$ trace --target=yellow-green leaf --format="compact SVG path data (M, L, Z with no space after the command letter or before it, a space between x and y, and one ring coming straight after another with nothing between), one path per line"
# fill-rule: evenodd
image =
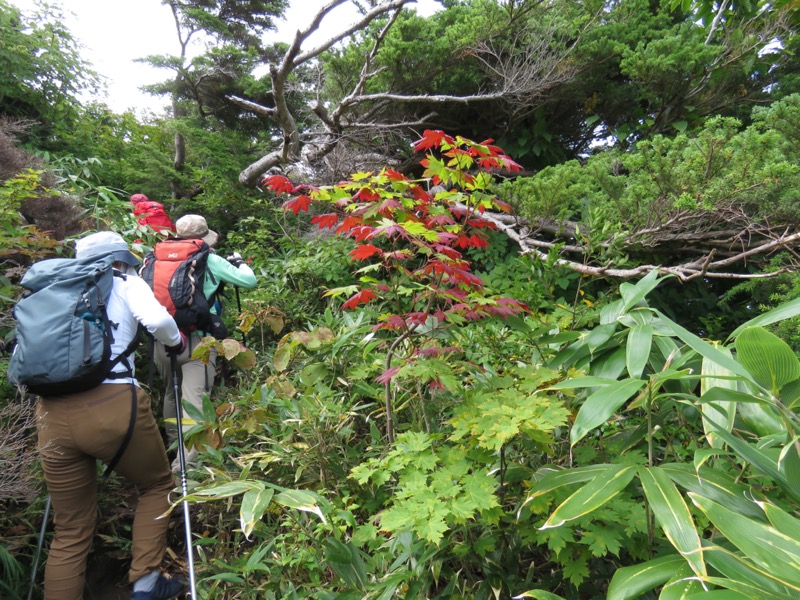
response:
M240 511L240 522L243 533L248 540L256 524L260 520L268 507L274 495L274 490L265 488L262 486L247 491L243 496Z

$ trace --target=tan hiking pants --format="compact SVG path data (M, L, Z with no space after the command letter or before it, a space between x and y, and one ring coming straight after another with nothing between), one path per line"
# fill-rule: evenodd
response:
M45 600L79 600L83 597L87 557L92 545L97 517L97 458L107 464L118 451L129 425L131 410L131 384L103 384L89 391L60 397L40 398L36 409L39 446L45 479L55 513L55 533L48 555L45 573ZM149 395L136 387L138 407L133 436L114 470L136 486L138 498L132 529L132 561L129 577L131 582L159 568L166 549L166 535L170 518L159 518L169 507L169 494L175 485L161 436L152 413Z
M192 332L189 337L187 346L177 359L179 386L183 406L190 404L202 412L203 398L206 393L210 396L214 383L216 371L216 351L212 349L208 365L197 359L190 357L202 338L200 332ZM167 355L163 344L155 344L154 359L160 377L165 383L165 392L163 410L163 419L176 419L177 412L172 375L171 358ZM198 450L194 447L185 454L187 467L199 468ZM173 445L177 440L177 424L165 423L165 429L169 444ZM172 464L172 470L177 473L179 460L177 457ZM184 434L194 426L185 425L182 430ZM184 420L189 418L186 411L182 409Z

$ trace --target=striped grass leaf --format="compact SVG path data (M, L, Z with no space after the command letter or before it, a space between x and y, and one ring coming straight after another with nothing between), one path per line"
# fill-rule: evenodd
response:
M606 600L626 600L630 598L639 598L645 593L670 580L678 569L687 563L684 558L675 554L657 558L635 565L620 568L615 571L608 589Z
M626 347L626 364L629 376L635 380L641 377L648 361L653 341L653 327L650 325L636 325L630 331L628 335Z
M761 569L770 573L786 586L796 587L800 586L800 542L774 527L754 520L733 511L704 497L691 493L688 495L694 503L732 544L737 547L748 560Z
M642 380L627 379L615 382L591 394L580 408L570 433L570 444L574 445L582 439L589 431L606 423L616 411L622 405L642 388L646 382Z
M639 476L650 507L656 520L663 530L668 540L680 553L689 564L694 572L699 577L705 577L707 573L703 555L702 543L697 531L689 509L677 488L667 474L658 467L650 468L644 467L639 470Z
M591 481L579 489L566 499L551 515L540 529L545 529L558 527L569 521L582 517L593 512L605 504L625 488L637 472L635 468L621 465L608 465L604 472L598 475Z

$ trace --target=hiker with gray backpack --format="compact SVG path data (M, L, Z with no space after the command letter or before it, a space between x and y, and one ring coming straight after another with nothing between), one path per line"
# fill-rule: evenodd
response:
M176 485L147 393L137 385L132 356L142 326L174 356L184 351L186 341L175 322L134 269L139 263L121 236L105 230L77 240L75 259L49 259L32 265L20 283L29 292L14 306L18 340L8 366L8 381L39 396L36 406L36 422L43 473L55 514L55 529L45 569L44 600L81 600L84 592L87 558L93 543L97 516L97 459L135 485L138 501L132 527L132 560L129 574L133 600L165 600L179 595L185 582L161 574L160 565L166 551L169 519L161 517L170 507L169 494Z

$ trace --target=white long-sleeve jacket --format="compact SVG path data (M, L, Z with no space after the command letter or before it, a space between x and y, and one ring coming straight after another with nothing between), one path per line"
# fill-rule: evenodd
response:
M106 309L110 321L116 325L114 332L114 341L111 347L112 360L124 351L136 335L139 323L160 342L168 346L174 346L180 343L181 337L176 323L165 307L158 302L146 282L136 275L128 274L123 277L114 277L113 286ZM138 383L135 378L106 379L103 383ZM111 370L118 373L127 371L124 364L119 363ZM129 361L133 369L133 356Z

